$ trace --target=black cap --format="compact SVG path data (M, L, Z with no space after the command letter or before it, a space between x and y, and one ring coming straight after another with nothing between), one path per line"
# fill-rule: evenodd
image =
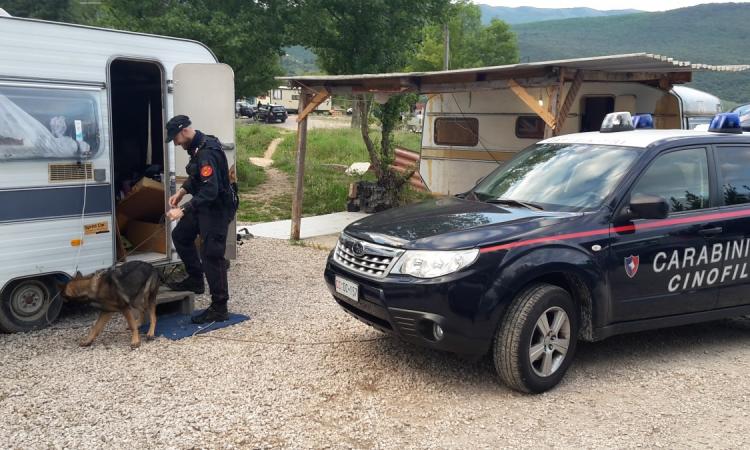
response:
M167 137L165 142L167 143L173 140L175 137L182 129L191 125L191 122L188 116L182 115L177 115L172 118L168 121L166 125Z

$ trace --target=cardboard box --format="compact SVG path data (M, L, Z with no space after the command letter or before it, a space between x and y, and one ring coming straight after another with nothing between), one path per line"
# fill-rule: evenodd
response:
M162 183L145 177L136 183L126 197L116 204L116 214L118 234L124 236L135 247L126 252L121 239L117 242L118 260L125 258L129 252L157 252L167 254L165 225L159 224L166 210L166 203L164 195L164 187Z
M125 235L129 241L133 244L136 252L157 252L166 254L166 230L163 224L140 221L131 219L128 223L128 227Z
M118 221L121 231L126 231L129 226L128 220L139 220L147 222L156 223L160 221L161 217L165 214L166 206L164 187L162 183L144 177L136 184L128 195L117 204Z

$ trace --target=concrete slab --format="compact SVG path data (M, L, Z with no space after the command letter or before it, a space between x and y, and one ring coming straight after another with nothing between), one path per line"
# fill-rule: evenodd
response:
M347 225L368 215L360 212L340 212L318 216L306 217L301 219L300 238L305 239L318 236L335 235L341 232ZM286 240L290 239L291 227L291 220L284 220L280 221L251 225L238 225L237 228L239 234L245 233L241 230L245 229L254 236Z
M321 249L330 250L335 248L339 238L340 232L334 234L319 236L311 237L302 240L306 245Z

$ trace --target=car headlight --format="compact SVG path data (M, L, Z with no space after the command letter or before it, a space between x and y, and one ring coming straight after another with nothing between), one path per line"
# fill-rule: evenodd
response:
M428 251L410 250L406 251L392 271L391 273L405 274L420 278L433 278L456 272L473 264L476 260L479 254L479 249L471 249L473 250L455 251Z

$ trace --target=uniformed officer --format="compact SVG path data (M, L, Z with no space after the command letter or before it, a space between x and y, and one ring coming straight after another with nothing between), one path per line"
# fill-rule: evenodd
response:
M191 121L186 115L176 115L166 124L167 142L171 141L187 150L190 158L187 168L188 178L173 196L169 198L170 209L166 216L171 220L180 220L172 233L174 245L185 266L188 276L181 281L168 284L171 289L191 291L200 294L204 292L204 272L209 285L212 303L205 311L192 318L193 323L203 323L228 320L228 299L227 265L224 257L228 227L236 211L235 194L230 185L228 163L218 139L190 127ZM190 193L193 199L183 205L178 206L184 195ZM201 238L200 258L194 241L199 234Z

